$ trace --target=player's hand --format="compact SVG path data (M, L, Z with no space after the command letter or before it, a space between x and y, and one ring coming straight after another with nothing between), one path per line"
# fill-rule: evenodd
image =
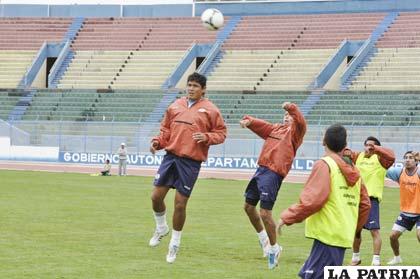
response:
M285 102L282 104L282 108L286 110L287 108L291 103L289 102Z
M245 120L242 120L239 122L241 127L244 128L248 127L251 123L251 120L247 119L243 119Z
M277 234L280 235L282 234L282 227L284 224L283 220L281 219L280 218L279 222L276 227Z
M156 141L153 141L151 144L150 148L150 152L154 155L156 152L159 145L160 144Z
M208 141L208 139L206 135L204 133L198 132L199 133L194 133L192 136L193 139L198 143L204 143Z
M375 146L372 144L368 144L366 145L367 147L368 152L373 153L375 149Z

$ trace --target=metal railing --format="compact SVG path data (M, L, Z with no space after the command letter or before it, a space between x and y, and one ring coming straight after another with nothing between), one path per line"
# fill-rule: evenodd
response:
M130 153L148 153L150 140L152 136L158 133L159 128L158 124L148 137L139 137L143 122L93 122L89 121L81 122L57 121L12 121L4 125L0 125L0 135L10 137L12 145L51 146L58 146L60 151L96 153L112 153L117 150L121 142L125 142ZM385 126L381 123L376 126L366 126L346 125L348 133L348 146L355 150L362 150L364 140L369 136L374 136L379 138L384 146L394 149L398 159L402 157L406 150L420 150L420 126L414 126L410 124L406 126ZM210 151L211 155L227 157L257 157L262 147L263 141L247 129L243 129L236 125L228 125L228 136L224 144L213 146ZM297 158L319 158L323 153L322 137L327 125L322 125L321 118L317 125L309 125L302 145L297 152Z

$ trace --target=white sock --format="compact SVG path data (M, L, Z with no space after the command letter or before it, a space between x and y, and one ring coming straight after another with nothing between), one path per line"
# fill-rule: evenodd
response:
M166 217L166 213L165 211L163 212L154 212L154 216L156 224L156 227L158 231L162 231L163 230L167 227Z
M181 241L181 237L182 231L180 231L172 230L172 234L170 242L171 247L173 245L179 246Z
M257 235L259 239L259 240L262 244L268 237L267 232L264 230L260 231L262 232L257 233Z
M379 263L380 263L380 255L373 255L372 262Z
M275 252L279 250L280 248L278 244L276 243L275 245L271 245L270 250L270 252L274 253Z
M358 253L353 253L352 257L352 261L354 261L355 262L360 260L360 252Z
M398 256L394 256L395 261L401 261L401 256L400 255Z

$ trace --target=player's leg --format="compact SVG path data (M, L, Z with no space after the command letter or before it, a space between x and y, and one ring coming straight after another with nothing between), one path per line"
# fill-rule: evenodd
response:
M161 239L169 233L169 228L167 224L166 217L166 206L164 200L170 188L174 185L175 171L173 157L167 154L164 157L155 177L154 184L154 188L151 195L152 205L156 227L155 232L149 243L150 246L156 246L160 243Z
M417 219L416 224L416 228L417 230L416 229L417 238L420 244L420 216L418 216Z
M263 257L267 256L270 246L268 237L267 233L264 228L261 220L260 215L256 208L260 198L260 195L257 184L257 181L260 174L260 168L258 168L252 179L250 181L245 191L245 200L244 209L249 219L257 234L259 241L260 246L263 251Z
M153 212L156 225L154 233L148 244L153 247L159 245L161 241L161 239L169 233L169 228L167 224L166 217L166 206L164 200L170 188L163 186L157 186L153 189L151 197Z
M268 265L270 269L275 268L278 264L278 259L280 255L282 249L277 243L276 224L272 216L272 209L275 203L283 178L269 169L264 167L262 175L258 178L258 188L260 195L260 215L269 239L270 243L270 247L268 255Z
M389 265L393 265L401 263L402 261L400 254L399 247L399 238L402 234L402 232L397 230L393 230L395 229L395 224L394 227L391 232L390 237L390 244L394 254L393 260L392 258L387 264Z
M373 252L372 265L377 266L381 265L380 264L380 256L382 241L380 234L380 230L378 229L374 229L370 231L371 233L372 238L373 242Z
M380 255L382 243L382 241L380 233L380 207L378 199L374 198L371 198L371 207L369 219L368 228L370 230L372 238L373 244L373 254L372 261L371 265L375 266L379 266L381 263L380 259Z
M174 161L176 166L174 185L177 190L175 197L174 203L173 228L171 238L168 249L168 253L166 259L168 263L173 263L176 259L177 254L181 243L181 236L186 217L186 210L188 201L198 177L199 171L201 167L201 162L196 161L189 159L180 157L176 157Z
M361 264L360 253L360 248L362 241L362 237L361 230L360 232L356 232L355 237L353 243L353 251L352 260L350 264L350 265L354 266L359 265Z
M411 231L414 226L415 226L417 217L413 217L405 215L404 213L400 213L400 214L394 224L390 235L390 242L394 255L394 256L388 263L388 265L394 265L399 264L403 262L401 256L400 257L399 243L399 239L402 234L407 230Z

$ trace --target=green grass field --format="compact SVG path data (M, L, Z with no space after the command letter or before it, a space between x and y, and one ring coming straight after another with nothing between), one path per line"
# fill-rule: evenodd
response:
M243 192L247 181L202 179L198 182L189 203L187 219L183 234L181 248L175 263L171 265L166 263L165 258L169 237L165 238L160 246L153 249L147 246L154 229L150 198L152 178L136 177L91 177L85 174L64 174L40 172L0 171L0 278L201 278L297 278L296 274L308 255L312 241L304 238L304 225L300 224L285 228L279 242L284 248L279 267L274 270L268 270L266 260L262 257L257 238L243 211ZM388 239L388 234L399 211L399 190L386 188L381 215L383 243L382 262L386 262L392 255ZM401 237L401 251L405 265L419 265L418 250L418 243L414 232L409 232ZM277 219L281 210L297 200L302 186L294 184L283 184L274 212ZM370 264L372 243L369 235L365 232L361 259L366 264ZM168 216L172 215L173 190L167 197ZM345 264L350 261L350 251L346 252Z

